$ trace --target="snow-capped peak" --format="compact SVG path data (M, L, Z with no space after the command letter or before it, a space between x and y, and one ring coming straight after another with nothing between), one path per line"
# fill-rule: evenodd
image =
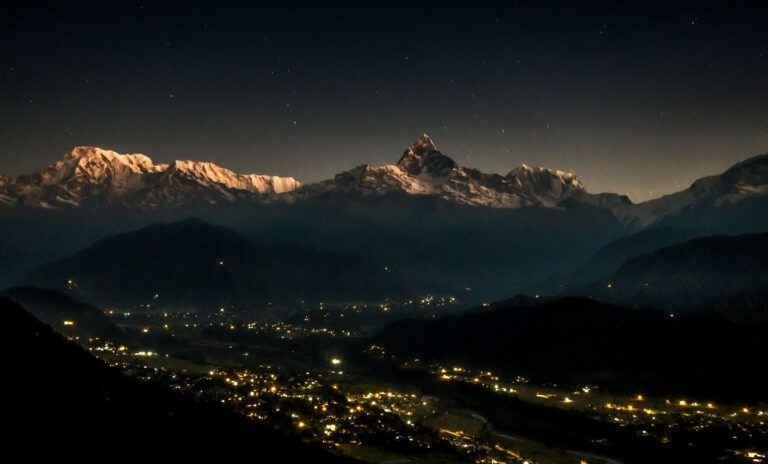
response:
M61 170L67 167L87 166L88 165L94 166L101 165L105 166L110 165L123 165L135 171L141 171L153 166L151 159L142 154L122 154L109 150L105 150L97 147L83 146L76 146L69 152L65 154L61 161L53 164L49 168L56 168Z
M111 150L107 150L96 147L88 146L75 146L71 151L64 155L62 163L69 164L73 162L82 163L86 160L99 160L106 164L122 164L138 172L151 168L155 166L150 158L142 154L121 154Z
M425 155L437 150L436 146L428 134L424 133L406 150L414 155L421 156Z
M445 175L458 166L451 158L444 155L437 150L436 146L428 135L425 133L410 146L406 150L397 163L398 167L410 175L415 176L426 173L431 173L437 175Z

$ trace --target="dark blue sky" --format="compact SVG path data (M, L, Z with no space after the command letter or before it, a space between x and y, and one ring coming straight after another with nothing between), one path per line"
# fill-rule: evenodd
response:
M145 152L158 162L179 158L212 160L238 171L291 175L310 182L362 163L392 163L421 132L429 132L443 152L465 165L504 174L519 163L576 171L591 191L616 191L640 200L684 188L695 178L720 171L740 159L768 151L768 2L646 2L628 7L622 2L471 2L460 4L417 2L362 2L309 6L287 2L220 2L191 6L181 2L68 2L4 5L0 17L0 173L13 175L40 169L75 145L95 145L123 152Z

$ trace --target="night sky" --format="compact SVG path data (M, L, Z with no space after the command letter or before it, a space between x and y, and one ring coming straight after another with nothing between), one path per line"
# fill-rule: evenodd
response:
M629 7L623 2L464 2L461 7L419 2L319 2L314 8L286 1L270 6L266 2L232 3L218 1L199 7L176 2L47 2L4 2L0 10L0 174L13 175L37 170L57 159L73 145L94 145L123 152L143 152L160 162L175 159L211 160L237 171L290 175L308 183L363 163L392 163L421 132L429 132L441 150L462 164L504 174L519 163L576 171L591 192L610 191L629 194L635 202L684 188L697 177L719 172L739 160L768 151L768 1L650 3Z

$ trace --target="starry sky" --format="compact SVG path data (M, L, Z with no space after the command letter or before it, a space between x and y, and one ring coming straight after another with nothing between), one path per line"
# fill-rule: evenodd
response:
M94 145L122 152L143 152L159 163L175 159L211 160L237 171L289 175L310 183L363 163L392 163L423 132L429 133L441 150L461 164L503 174L520 163L575 171L591 191L627 193L636 202L685 188L696 178L721 171L741 159L768 151L768 1L683 2L562 2L546 1L462 2L317 2L313 7L292 2L94 2L5 2L0 11L0 174L11 175L35 171L56 160L74 145Z

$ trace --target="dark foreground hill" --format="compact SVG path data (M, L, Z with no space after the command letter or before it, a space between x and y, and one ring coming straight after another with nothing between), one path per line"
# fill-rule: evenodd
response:
M193 401L162 387L135 381L110 368L75 344L69 342L9 299L0 298L0 307L4 322L0 328L5 389L3 415L5 435L2 453L7 459L40 462L53 457L59 462L224 462L350 462L293 440L225 409Z
M378 337L389 353L430 360L460 363L503 371L507 374L531 376L537 383L547 381L580 385L594 383L604 388L631 393L686 394L739 399L762 399L768 386L768 373L759 367L768 346L764 326L735 324L713 314L694 314L671 317L668 313L649 309L630 310L585 299L568 298L539 305L504 303L458 315L432 320L403 320L388 326Z
M26 280L30 284L53 289L63 289L86 301L105 304L149 304L165 306L174 305L213 309L226 304L262 306L268 302L296 302L303 299L323 298L327 301L408 295L407 281L399 274L349 254L320 252L289 245L271 245L249 239L223 227L212 225L197 218L174 223L154 225L137 231L106 238L83 250L63 259L48 264L29 274Z

